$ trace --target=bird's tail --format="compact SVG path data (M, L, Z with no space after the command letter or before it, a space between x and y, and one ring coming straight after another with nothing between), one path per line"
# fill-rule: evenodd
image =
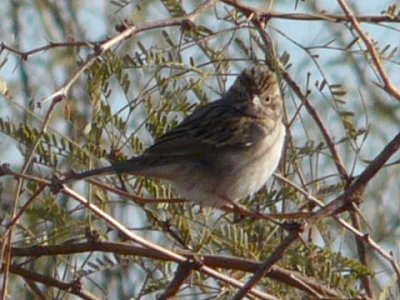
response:
M117 162L109 166L103 167L77 173L75 172L65 177L62 181L62 183L69 183L71 182L98 176L116 173L117 174L127 172L134 171L136 165L139 160L133 158L131 159Z

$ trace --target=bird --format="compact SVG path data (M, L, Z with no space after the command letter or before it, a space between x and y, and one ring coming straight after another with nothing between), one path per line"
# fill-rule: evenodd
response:
M284 144L286 130L283 121L283 102L277 75L269 66L260 64L246 68L239 74L230 88L220 99L198 107L175 127L157 139L142 155L114 163L108 166L77 173L62 182L65 183L90 177L115 173L124 173L164 180L170 183L177 194L185 199L204 206L219 207L226 205L236 205L239 199L252 195L262 188L278 166Z

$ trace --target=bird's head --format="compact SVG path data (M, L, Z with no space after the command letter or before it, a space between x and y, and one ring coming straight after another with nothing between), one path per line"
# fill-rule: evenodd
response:
M271 71L267 65L260 65L244 69L237 78L234 83L229 89L225 99L234 102L234 106L240 110L245 114L256 117L262 118L275 116L280 117L282 113L282 99L278 80L275 72Z

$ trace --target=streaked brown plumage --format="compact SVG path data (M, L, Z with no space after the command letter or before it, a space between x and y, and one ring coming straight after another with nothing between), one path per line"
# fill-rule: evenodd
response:
M169 181L178 193L186 199L202 204L214 206L220 206L256 192L262 187L275 169L279 161L284 142L285 128L282 122L282 100L278 82L275 74L266 66L255 66L244 70L238 77L225 96L218 100L198 108L177 126L161 137L140 156L103 168L91 170L76 175L71 178L76 180L108 173L122 172L162 179Z

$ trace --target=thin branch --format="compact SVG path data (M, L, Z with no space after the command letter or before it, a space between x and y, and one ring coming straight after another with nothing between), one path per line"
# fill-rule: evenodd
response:
M349 204L362 193L365 187L369 182L377 173L384 165L391 156L396 153L400 146L400 133L398 133L385 147L369 165L357 178L351 186L342 194L332 201L327 205L318 211L309 219L310 225L314 224L323 217L332 215L336 213Z
M337 23L338 22L344 22L348 21L348 17L343 15L333 14L325 14L321 13L320 15L311 14L291 13L269 12L271 13L265 12L261 12L260 16L270 19L274 18L277 19L284 19L292 21L328 21ZM355 17L358 22L371 23L400 23L400 18L398 17L377 15L359 15Z
M371 247L380 255L389 262L396 274L398 287L400 288L400 267L398 264L397 260L395 260L392 254L387 252L377 243L367 234L361 232L349 224L340 219L339 218L338 220L336 216L334 216L335 219L346 228L359 238L363 240Z
M70 283L66 283L55 279L51 277L36 273L25 269L15 265L9 265L9 271L17 275L22 276L26 280L28 280L36 282L41 283L47 286L51 286L67 292L78 296L82 299L89 300L98 300L100 299L89 292L83 289L82 285L78 281L74 281Z
M170 299L175 296L178 292L181 286L187 278L191 275L193 268L192 264L188 264L186 263L184 264L179 264L179 265L175 273L174 279L172 280L168 286L164 291L157 299L159 300Z
M24 278L25 281L27 285L31 291L35 295L35 299L42 300L47 300L47 298L45 294L39 287L36 282L32 281L33 280L26 279Z
M159 204L163 203L174 204L182 204L187 203L187 200L182 199L178 198L148 198L140 197L128 192L97 180L90 178L86 180L94 185L99 187L105 190L116 194L132 201L140 205L151 204Z
M267 274L275 263L282 258L283 255L292 243L298 238L300 231L302 231L302 226L298 224L295 224L294 228L292 228L289 234L281 243L269 257L264 261L251 278L236 294L232 300L239 300L244 298L247 294L249 290L259 282L259 280Z
M5 233L7 236L12 229L12 228L17 222L22 215L27 209L30 205L36 198L45 188L46 186L42 184L37 189L32 195L24 204L19 210L12 218L11 220L7 225L8 228L7 229Z
M391 95L397 100L400 101L400 91L392 83L383 66L378 53L373 43L366 33L362 30L359 22L350 9L345 0L338 0L338 2L346 16L365 44L367 48L373 62L384 84L383 89Z
M366 267L368 268L369 264L367 258L366 247L364 243L364 239L358 238L356 238L357 251L360 262ZM362 283L368 297L372 299L375 299L372 282L370 275L363 275L361 278ZM350 215L352 222L353 226L358 230L360 230L361 229L360 218L359 214L357 212L351 211L350 210Z
M48 126L53 112L58 102L62 100L61 96L53 99L50 107L46 114L42 127L38 135L36 140L31 147L22 168L21 173L24 174L28 171L40 142L41 139L46 132ZM8 279L8 269L11 263L10 250L12 238L13 225L8 227L8 233L1 246L0 261L4 261L5 263L2 283L2 287L0 296L2 300L6 297L7 293ZM11 217L13 220L17 213L17 208L23 184L23 180L20 176L17 181L17 186L15 190L15 195L11 211Z
M342 226L353 234L357 239L357 240L361 240L367 244L376 251L378 255L379 255L389 262L389 263L393 268L398 279L398 283L400 288L400 267L394 259L392 255L380 247L379 244L374 241L369 235L362 232L358 229L353 226L342 219L335 215L331 217L333 217L336 222L337 222ZM304 195L307 199L307 200L311 201L322 209L325 207L324 203L312 195L308 192L284 177L278 174L273 175L281 181L282 181L291 186Z
M49 96L39 102L37 106L41 107L47 101L56 97L61 97L65 98L69 92L70 89L76 81L96 60L108 50L115 46L119 43L136 35L143 32L155 29L176 26L181 26L185 24L193 22L202 12L215 4L216 0L207 0L201 4L192 12L187 15L187 16L157 21L136 25L125 26L123 30L112 38L105 40L94 46L93 53L89 55L85 62L80 67L59 89Z
M320 15L312 14L298 13L270 12L245 5L232 0L221 0L227 4L233 6L247 14L253 14L266 19L280 19L294 21L317 21L344 22L351 20L347 15L329 14L325 14L321 13ZM48 44L30 50L24 51L15 48L8 45L3 42L0 45L0 54L5 50L6 50L19 56L23 60L27 60L33 55L56 48L87 47L92 47L106 42L106 40L94 41L90 42L86 41L64 42L51 42ZM400 23L400 18L398 15L397 17L388 15L359 15L354 17L358 22L371 23ZM152 29L163 26L157 26L148 29ZM172 26L174 25L165 24L165 26Z
M294 93L298 96L306 108L308 112L314 120L317 126L322 134L330 152L339 174L341 175L343 179L348 180L348 175L346 169L337 149L332 139L328 127L323 123L322 119L317 111L306 96L302 93L301 89L289 74L288 72L284 71L282 74L285 81L291 88Z
M85 46L89 47L94 45L96 43L86 42L65 42L55 43L51 42L47 45L42 46L26 51L22 51L19 49L17 49L7 45L3 42L0 45L0 55L3 50L6 50L19 56L23 60L27 60L34 55L43 52L56 48L62 48L81 47Z
M349 20L348 16L344 15L332 14L324 13L316 14L294 13L287 13L267 11L250 6L240 3L236 0L220 0L228 5L233 6L247 15L254 14L254 15L268 19L276 18L277 19L283 19L293 21L321 21L340 22L344 22ZM355 17L358 22L375 23L400 23L400 16L382 15L360 15Z

